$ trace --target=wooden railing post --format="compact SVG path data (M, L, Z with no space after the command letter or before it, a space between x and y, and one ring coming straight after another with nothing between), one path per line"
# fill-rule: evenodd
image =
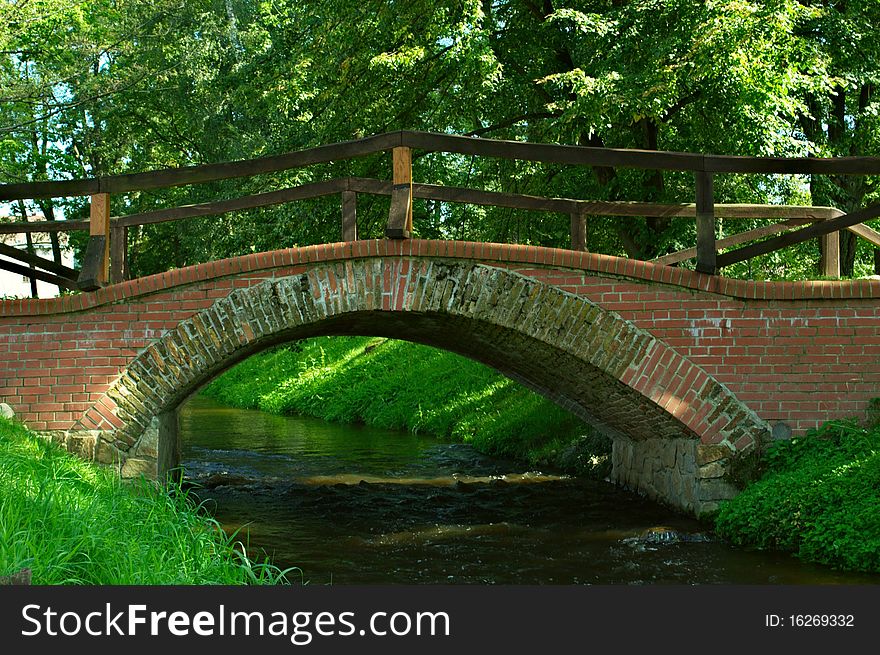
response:
M110 249L110 197L108 193L91 194L90 201L90 237L85 254L80 275L77 282L80 289L87 291L95 290L106 284L109 279Z
M578 251L587 251L587 233L586 235L587 220L583 210L579 209L570 213L570 227L571 249Z
M353 191L343 191L341 195L342 197L342 241L357 241L357 194Z
M100 236L104 237L104 251L103 258L98 269L98 275L96 279L100 283L106 283L109 278L110 250L110 196L107 192L91 195L90 216L90 237Z
M123 281L128 278L127 263L127 240L128 228L117 224L114 220L110 230L110 283L115 284Z
M405 239L410 237L412 233L412 201L413 197L411 163L411 150L407 147L394 147L393 152L393 183L390 212L386 232L386 238Z
M821 237L821 260L822 276L830 278L840 278L840 251L839 232L831 232Z
M715 230L715 222L713 188L713 177L711 173L698 170L695 174L696 184L696 232L697 248L696 271L713 275L717 274L717 256Z

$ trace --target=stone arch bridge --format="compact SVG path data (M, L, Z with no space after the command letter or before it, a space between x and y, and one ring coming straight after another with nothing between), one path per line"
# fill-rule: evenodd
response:
M737 281L649 263L576 251L512 245L422 240L366 240L261 253L203 264L109 286L92 293L47 300L0 301L0 396L26 424L84 457L118 467L123 476L162 475L178 466L176 408L222 370L271 345L311 336L354 334L407 339L453 351L480 361L521 382L597 426L613 438L613 481L694 514L706 512L737 491L725 476L731 461L772 436L796 434L827 419L863 413L880 380L880 280L774 283Z

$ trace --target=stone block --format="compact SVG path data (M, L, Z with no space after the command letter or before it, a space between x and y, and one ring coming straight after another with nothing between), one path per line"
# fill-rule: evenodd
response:
M660 454L663 467L667 469L672 469L676 467L676 460L677 444L674 442L670 442L666 447L661 450Z
M656 486L662 498L668 498L675 497L672 492L674 487L672 477L672 471L668 469L661 471L656 475Z
M132 453L137 457L147 457L153 459L158 458L158 451L159 431L155 424L155 419L151 426L146 430L133 448Z
M732 452L729 447L721 444L698 444L696 450L696 463L701 466L732 456Z
M700 481L699 486L699 501L713 501L730 499L735 497L740 492L733 484L722 479L714 478L716 479L708 479Z
M682 478L682 493L680 497L682 506L686 508L693 508L696 502L697 493L696 492L696 482L693 480L689 480Z
M118 448L128 451L135 444L136 440L134 436L129 432L135 428L132 424L125 429L116 431L115 442Z
M95 461L101 464L109 465L118 463L121 459L121 455L118 449L113 444L108 442L103 439L99 439L96 448Z
M93 461L95 458L95 451L98 438L92 431L84 431L80 432L71 432L68 437L68 442L67 447L68 451L88 461Z
M696 513L697 517L700 518L705 515L711 513L715 511L719 508L719 502L715 501L704 501L699 504Z
M679 447L678 452L678 466L681 471L683 476L690 477L695 477L696 473L696 462L695 455L691 449Z
M718 460L699 467L697 475L702 479L722 478L726 471L727 460Z
M786 441L791 438L791 426L787 423L780 421L774 425L770 435L773 441Z
M122 467L121 474L122 478L127 479L139 478L142 475L149 479L155 479L157 474L157 465L155 460L140 458L128 458L124 463Z
M669 482L671 497L678 498L683 497L684 486L684 482L682 478L681 473L677 468L671 468L669 476Z

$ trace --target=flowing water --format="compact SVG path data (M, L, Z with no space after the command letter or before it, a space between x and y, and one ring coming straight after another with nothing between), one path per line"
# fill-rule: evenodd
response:
M848 574L799 562L790 556L734 549L706 533L706 526L608 484L531 471L516 463L483 456L467 445L443 443L430 437L358 426L333 424L312 418L276 416L256 411L233 409L198 396L181 409L182 460L188 479L202 487L197 492L226 530L248 538L251 555L268 554L278 567L300 567L303 580L313 584L459 583L488 584L650 584L654 583L795 584L877 583L880 576Z

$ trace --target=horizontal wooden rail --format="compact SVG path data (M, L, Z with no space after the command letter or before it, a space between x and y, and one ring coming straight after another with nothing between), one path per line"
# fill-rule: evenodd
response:
M392 196L393 182L368 178L347 177L339 178L226 200L161 209L113 218L110 225L118 233L130 227L214 215L281 204L301 200L318 198L341 193L347 203L346 238L356 237L355 210L357 193ZM602 201L544 197L429 184L413 183L413 198L455 203L512 208L530 211L551 212L572 216L671 217L696 218L696 203L665 204L630 201ZM731 219L785 219L785 223L761 227L720 240L717 245L720 249L788 230L803 223L834 218L843 215L838 209L828 207L740 204L716 204L715 217ZM44 221L0 224L0 233L40 233L91 229L89 221ZM665 264L677 263L696 256L696 248L691 248L657 258L654 262ZM853 226L847 228L880 246L880 234L865 226ZM124 254L117 245L115 260L124 261ZM122 272L117 270L113 276L115 282L123 279ZM71 268L60 274L71 276Z
M402 133L403 145L423 150L548 163L633 168L659 170L723 173L800 174L848 174L863 175L880 173L880 157L804 158L730 156L647 150L601 148L581 146L543 144L476 138L453 135L407 131Z
M54 221L18 222L0 223L0 234L41 233L60 232L64 232L89 229L89 221L80 220L78 221L59 220Z
M403 147L422 150L547 163L713 173L802 174L838 174L867 175L880 173L880 157L805 158L750 157L659 151L601 148L488 139L415 131L399 131L281 154L253 159L76 180L20 183L0 185L0 201L54 197L82 196L103 193L121 193L204 183L276 172L359 157Z
M846 229L869 242L876 247L880 248L880 233L865 225L857 224L858 225L847 226Z
M667 204L632 201L603 201L554 198L479 190L468 188L418 183L413 183L413 194L415 198L457 203L513 208L526 210L563 213L581 211L588 215L646 217L677 217L694 218L696 214L696 203ZM837 208L784 205L737 204L716 204L715 209L716 217L734 219L801 219L805 221L823 220L843 215ZM348 179L350 190L375 195L391 195L392 183L373 179L352 177Z
M553 198L429 184L413 183L414 198L460 203L566 214L582 211L585 215L671 217L696 217L695 203L666 204L631 201L600 201ZM392 182L367 178L349 177L340 178L231 199L150 211L113 218L114 224L120 227L130 227L277 205L299 200L312 199L344 192L353 192L391 196ZM780 219L822 220L843 215L836 208L777 205L719 204L715 208L716 217L735 219L775 218ZM63 232L90 229L89 220L0 223L0 234Z
M348 178L338 178L330 180L293 187L221 201L175 207L119 217L115 220L119 226L129 227L177 220L193 217L222 214L242 210L277 205L299 200L310 199L339 193L348 189Z
M140 173L110 176L89 179L51 182L40 182L0 185L0 200L5 200L92 195L98 193L121 193L204 183L252 176L306 167L312 165L353 158L385 151L399 145L402 137L399 131L277 155L248 160L157 170Z

